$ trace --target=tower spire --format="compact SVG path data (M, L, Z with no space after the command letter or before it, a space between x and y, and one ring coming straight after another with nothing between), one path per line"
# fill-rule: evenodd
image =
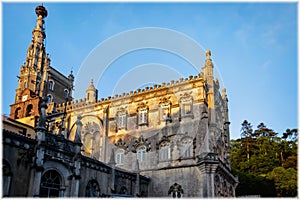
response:
M44 26L44 19L49 14L43 5L40 5L35 8L35 12L37 16L36 24L32 31L32 39L27 51L26 59L25 63L21 67L20 72L20 76L18 87L16 93L15 103L22 101L22 93L25 89L29 89L32 93L37 95L41 97L43 93L44 87L45 82L47 78L47 74L43 74L48 72L48 68L50 67L50 59L47 54L45 49L44 40L46 37Z

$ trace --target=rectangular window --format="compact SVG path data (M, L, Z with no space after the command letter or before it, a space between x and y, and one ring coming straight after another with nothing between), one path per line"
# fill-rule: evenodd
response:
M189 98L188 100L182 100L181 103L181 114L182 116L191 115L192 113L192 102Z
M161 105L161 120L169 120L170 118L170 105L169 104L167 105Z
M116 159L116 164L123 164L124 162L124 151L125 150L121 149L117 152Z
M126 113L122 113L118 115L118 128L125 128L126 126Z
M144 110L140 110L139 113L138 119L139 125L146 124L147 124L148 120L147 122L148 119L147 118L148 112L147 114L147 109L142 109Z

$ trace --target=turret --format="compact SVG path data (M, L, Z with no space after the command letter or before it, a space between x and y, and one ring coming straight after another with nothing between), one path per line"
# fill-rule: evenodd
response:
M96 102L97 100L97 94L98 92L96 88L94 87L93 80L91 80L91 82L86 91L86 101L89 102Z

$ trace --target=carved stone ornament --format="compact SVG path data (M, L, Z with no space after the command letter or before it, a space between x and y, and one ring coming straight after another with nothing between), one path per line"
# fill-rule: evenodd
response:
M126 141L124 141L120 138L115 144L116 147L124 149L127 153L128 150L128 146L129 147L125 142Z
M137 148L140 146L144 145L146 148L146 150L147 152L151 150L151 143L147 140L149 139L144 139L142 135L141 137L135 140L132 147L132 152L135 153L136 153Z

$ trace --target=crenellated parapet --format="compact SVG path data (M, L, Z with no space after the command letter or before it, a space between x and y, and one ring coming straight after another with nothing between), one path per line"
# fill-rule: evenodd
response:
M116 94L113 96L109 96L105 98L101 98L97 101L96 102L88 100L87 98L80 99L74 100L70 102L58 104L56 106L56 111L61 113L64 109L66 105L67 106L66 110L76 109L80 109L89 106L94 106L98 104L105 104L115 102L120 100L134 98L153 93L154 92L159 92L165 90L175 91L175 92L179 90L179 87L181 87L188 84L195 84L196 82L203 81L203 74L202 72L197 76L192 76L192 75L187 78L181 78L178 80L171 80L169 83L163 82L160 84L154 84L151 86L147 86L144 88L139 88L134 91L131 90L130 92L124 92L120 94ZM91 86L88 90L92 90ZM205 87L203 83L202 85L204 87Z

